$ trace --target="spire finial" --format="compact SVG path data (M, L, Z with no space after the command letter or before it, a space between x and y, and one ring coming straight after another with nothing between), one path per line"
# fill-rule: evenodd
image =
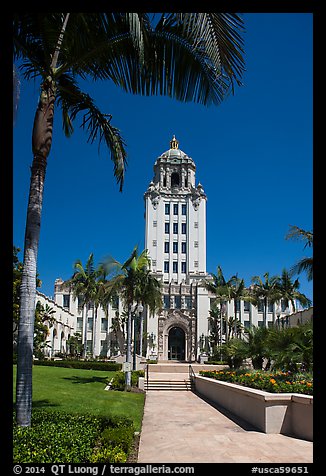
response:
M173 137L171 141L170 142L170 148L173 149L178 149L179 143L177 139L176 140L175 135L173 135Z

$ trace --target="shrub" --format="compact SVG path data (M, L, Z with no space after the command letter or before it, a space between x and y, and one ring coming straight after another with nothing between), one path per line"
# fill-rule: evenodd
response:
M108 463L106 462L115 463L125 463L127 460L127 456L125 452L119 447L109 447L107 448L97 448L91 456L90 461L92 463Z
M132 447L134 435L134 426L132 421L126 417L111 416L105 419L105 424L106 428L103 430L99 439L98 444L91 458L90 462L100 462L123 463L127 461L127 457Z
M248 344L244 340L236 338L232 338L226 343L221 345L222 356L223 360L225 360L231 369L237 369L242 365L243 361L247 356L248 352Z
M107 462L126 462L133 440L134 430L133 421L125 417L113 416L105 417L96 417L88 415L71 414L63 412L34 409L32 415L32 422L31 427L18 427L14 421L13 432L13 463L68 463Z
M132 446L134 434L134 430L133 426L122 426L114 428L108 428L103 431L101 435L101 442L106 446L113 447L120 446L123 451L128 454Z
M94 417L82 415L74 415L62 412L48 412L44 410L33 410L31 427L20 427L14 424L13 433L14 451L13 458L14 462L23 463L49 463L62 462L80 463L88 461L93 451L94 446L102 427L100 419Z
M125 373L121 371L117 371L115 375L111 381L111 388L114 390L124 391L125 389ZM138 371L132 371L131 376L131 384L134 388L138 386L138 380L140 376L144 376L144 371L140 370Z
M111 381L111 388L114 390L124 391L125 387L125 373L121 371L117 371L119 372L116 372L112 380Z

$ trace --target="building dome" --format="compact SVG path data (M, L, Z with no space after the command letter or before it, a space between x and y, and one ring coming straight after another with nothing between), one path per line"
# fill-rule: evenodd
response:
M162 153L159 157L159 159L177 159L182 160L184 159L192 161L192 160L185 152L180 149L179 148L179 143L177 139L176 140L175 135L173 135L173 137L171 141L170 142L170 149Z

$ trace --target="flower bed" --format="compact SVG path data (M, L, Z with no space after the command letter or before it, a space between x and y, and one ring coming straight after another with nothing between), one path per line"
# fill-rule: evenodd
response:
M308 395L313 395L313 381L311 373L304 374L304 373L297 374L289 372L285 372L279 371L275 372L259 371L253 371L246 369L239 370L203 370L199 372L201 376L223 381L234 383L248 387L274 393L296 393Z

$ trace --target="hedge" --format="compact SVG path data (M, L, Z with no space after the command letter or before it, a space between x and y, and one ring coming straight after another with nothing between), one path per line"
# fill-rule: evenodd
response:
M119 363L110 362L90 361L68 360L34 360L33 364L35 365L59 367L81 369L95 370L106 371L120 371L123 365Z
M89 415L82 415L56 411L48 411L40 409L34 409L32 415L32 422L31 427L18 427L14 420L13 435L13 463L77 463L100 462L123 463L127 461L128 454L132 445L134 434L133 421L125 417L112 416L108 417L96 417Z

